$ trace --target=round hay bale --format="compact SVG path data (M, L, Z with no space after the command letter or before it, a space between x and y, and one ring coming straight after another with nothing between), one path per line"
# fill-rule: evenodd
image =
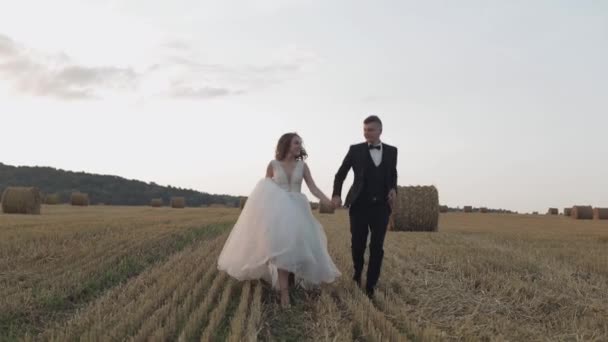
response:
M488 209L486 207L482 207L479 209L480 213L488 213Z
M557 215L559 214L559 210L556 208L549 208L547 214L548 215Z
M151 200L150 205L153 207L161 207L163 206L163 202L162 198L156 198Z
M185 197L181 197L173 196L175 197L171 197L171 201L170 201L172 209L173 208L185 208L186 204L186 202Z
M438 192L435 186L409 186L407 187L399 187L398 194L389 223L389 229L397 231L437 231L439 218L439 203Z
M246 197L242 197L241 196L239 205L240 209L243 209L245 206L248 198Z
M440 213L448 213L449 211L449 207L446 205L441 205L439 209Z
M608 208L597 208L597 207L593 209L594 217L595 220L608 220Z
M573 206L572 209L571 216L575 219L580 219L589 220L593 219L593 210L592 206Z
M537 215L540 213L537 211L535 211L531 214L533 215Z
M571 216L572 208L564 208L564 216L569 216L567 217Z
M89 204L89 198L88 194L79 192L73 192L71 195L70 201L72 206L88 206Z
M472 213L473 211L473 207L471 206L464 206L463 212L464 211L466 213Z
M48 205L56 205L61 203L61 200L59 194L49 194L45 196L44 203Z
M36 215L40 214L42 200L40 190L36 187L7 187L4 191L1 199L2 211L7 214L32 214Z
M324 214L334 214L335 212L335 207L334 209L333 205L329 205L322 203L320 203L319 206L319 213Z

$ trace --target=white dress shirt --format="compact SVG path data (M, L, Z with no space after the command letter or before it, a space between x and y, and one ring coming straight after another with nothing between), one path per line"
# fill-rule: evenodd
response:
M381 142L377 145L373 145L376 146L380 146L380 150L376 149L370 149L370 154L375 165L378 166L380 165L382 161L382 157L383 147ZM371 146L371 144L368 144L368 146Z

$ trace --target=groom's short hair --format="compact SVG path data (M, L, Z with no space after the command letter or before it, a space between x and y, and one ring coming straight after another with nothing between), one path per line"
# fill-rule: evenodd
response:
M381 126L382 126L382 122L380 118L379 117L375 115L370 115L372 116L368 116L364 121L364 124L377 123Z

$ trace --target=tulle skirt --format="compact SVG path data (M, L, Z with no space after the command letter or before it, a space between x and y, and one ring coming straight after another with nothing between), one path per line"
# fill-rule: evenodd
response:
M278 289L278 269L293 272L298 280L305 286L315 285L332 282L341 275L327 251L327 238L322 226L313 215L307 197L301 193L285 191L269 178L260 180L249 197L219 256L218 269L226 272L233 277L239 280L263 279L272 284L273 288Z

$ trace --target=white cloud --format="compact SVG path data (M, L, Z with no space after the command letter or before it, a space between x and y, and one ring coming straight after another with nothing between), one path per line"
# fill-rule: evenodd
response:
M46 54L42 52L26 48L5 35L0 34L0 80L10 83L12 89L22 94L37 96L46 96L66 100L103 98L114 93L126 93L142 98L159 96L178 99L208 99L236 95L251 92L295 78L316 62L312 53L305 53L293 47L282 49L271 55L266 63L248 64L227 64L206 62L197 52L196 46L186 40L173 39L160 44L159 62L149 66L130 67L81 65L65 53Z
M118 89L134 87L138 77L137 73L131 68L86 66L79 65L73 61L65 54L47 55L29 50L15 42L11 38L0 34L0 78L11 83L14 90L24 94L39 96L47 96L62 99L91 99L99 96L99 91L106 89Z

